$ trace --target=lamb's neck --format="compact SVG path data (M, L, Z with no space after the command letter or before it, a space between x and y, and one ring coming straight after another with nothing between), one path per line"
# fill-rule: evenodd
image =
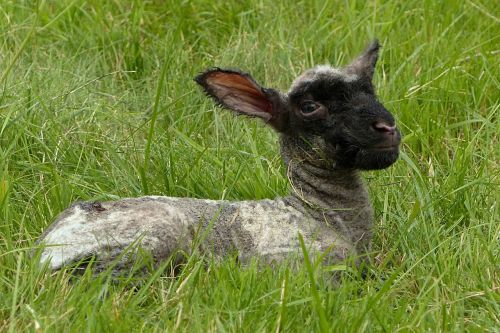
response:
M287 173L291 186L291 196L298 199L311 208L321 210L330 210L355 209L361 206L369 205L368 195L358 170L333 169L329 170L314 165L306 161L302 161L291 159L287 164Z
M311 137L306 140L295 136L282 135L280 139L281 147L281 154L287 168L287 173L291 186L291 198L298 200L302 206L322 211L336 210L340 212L344 210L357 210L361 207L367 207L371 208L368 195L358 170L336 168L333 161L328 161L326 155L329 155L311 147L326 147L326 144L321 137ZM346 216L349 221L353 216Z
M307 162L292 159L287 162L288 175L291 186L291 191L289 200L299 206L317 221L322 223L326 222L336 230L346 239L352 241L360 255L369 252L372 232L373 218L373 212L368 195L358 171L354 170L326 170Z

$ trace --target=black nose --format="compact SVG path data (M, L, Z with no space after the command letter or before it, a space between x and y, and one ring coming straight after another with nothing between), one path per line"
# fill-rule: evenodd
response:
M391 126L384 122L378 121L379 122L375 122L372 126L377 132L383 133L387 135L394 135L396 132L396 126L394 125Z

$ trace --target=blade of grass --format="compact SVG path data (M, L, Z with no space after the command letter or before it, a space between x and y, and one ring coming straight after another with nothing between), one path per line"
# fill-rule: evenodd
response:
M144 194L148 194L149 192L148 184L146 175L148 170L152 142L154 133L155 125L157 119L160 102L161 97L164 85L169 62L170 57L166 49L163 60L164 59L161 70L159 80L157 86L154 103L152 111L152 115L150 121L150 125L147 137L146 147L145 149L143 166L140 171L141 180Z
M304 264L305 264L309 279L310 287L311 294L313 298L313 303L317 314L319 318L319 322L320 330L323 333L329 332L328 326L329 327L321 300L317 290L313 269L308 252L303 239L302 235L298 232L298 237L300 245L304 258Z
M18 306L17 303L17 299L20 291L19 290L19 286L21 270L21 266L23 258L23 252L19 252L19 253L17 257L17 266L16 271L14 288L12 296L11 310L10 315L10 323L8 332L11 333L16 331L16 322L15 318Z

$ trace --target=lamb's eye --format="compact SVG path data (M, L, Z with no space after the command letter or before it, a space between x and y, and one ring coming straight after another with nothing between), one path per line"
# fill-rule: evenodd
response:
M300 108L302 113L304 114L308 114L312 113L318 109L319 105L312 101L305 101L305 102L301 104Z

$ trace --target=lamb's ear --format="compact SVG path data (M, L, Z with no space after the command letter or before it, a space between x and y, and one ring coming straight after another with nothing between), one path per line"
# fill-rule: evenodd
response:
M347 68L349 72L353 72L359 75L367 77L371 80L373 77L375 67L378 57L380 46L379 42L375 39L376 40L372 41L362 54L355 59Z
M249 74L233 70L229 70L214 68L206 71L195 77L195 81L202 86L206 93L214 99L219 104L224 107L245 115L259 117L276 129L281 132L285 131L286 123L286 108L282 97L279 91L260 86Z

